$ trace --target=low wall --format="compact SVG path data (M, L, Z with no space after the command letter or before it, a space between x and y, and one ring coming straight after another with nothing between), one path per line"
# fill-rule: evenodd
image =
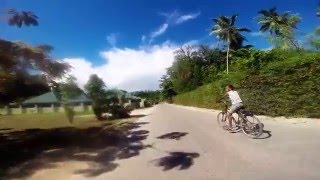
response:
M23 107L19 106L21 107L15 108L6 107L0 109L0 114L3 115L9 115L20 114L24 114L43 113L49 113L60 112L64 112L64 108L60 106L59 107L55 106L47 107L37 107L39 106L31 107ZM91 105L80 105L78 106L73 106L74 111L77 112L83 112L87 111L92 110L92 109Z

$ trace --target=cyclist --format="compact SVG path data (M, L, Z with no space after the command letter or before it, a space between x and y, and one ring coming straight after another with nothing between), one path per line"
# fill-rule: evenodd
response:
M234 87L231 85L227 85L225 90L226 92L226 94L219 100L221 100L227 96L229 96L229 98L232 104L230 108L227 113L228 125L228 126L227 130L231 131L232 129L232 114L236 112L241 108L244 106L242 101L237 91L234 91Z

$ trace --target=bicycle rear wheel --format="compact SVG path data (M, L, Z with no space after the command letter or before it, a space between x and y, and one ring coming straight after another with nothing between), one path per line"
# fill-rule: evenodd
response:
M263 126L259 119L255 116L253 115L251 116L246 116L244 120L242 122L242 129L243 133L249 137L254 138L258 138L263 132Z

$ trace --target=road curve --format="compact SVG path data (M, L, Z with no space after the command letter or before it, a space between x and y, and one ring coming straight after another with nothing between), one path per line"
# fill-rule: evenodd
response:
M199 180L232 179L254 180L289 179L320 180L320 158L319 154L320 146L320 126L313 122L297 123L287 122L265 121L265 129L271 132L268 134L264 134L261 139L251 139L240 133L227 133L219 128L216 119L216 113L207 111L192 110L178 106L165 104L161 104L153 108L149 115L140 119L142 123L140 130L144 130L149 131L147 139L142 142L149 147L141 151L139 155L128 159L117 160L119 167L112 171L93 178L96 179L121 179L148 180L152 179L157 180L167 179L174 180L195 179ZM73 176L73 179L88 179L80 176Z

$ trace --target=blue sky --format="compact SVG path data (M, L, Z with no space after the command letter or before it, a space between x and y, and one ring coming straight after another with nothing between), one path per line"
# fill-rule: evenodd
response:
M302 21L299 25L299 34L311 32L319 23L319 19L315 18L315 12L318 1L313 0L236 0L134 0L43 0L1 0L0 5L0 9L13 8L20 10L30 10L39 16L39 27L23 28L10 27L4 23L0 23L0 37L5 39L25 41L32 44L37 44L46 43L56 47L53 56L58 59L81 59L87 62L90 67L94 68L107 65L111 57L102 55L114 52L118 55L129 51L134 52L150 53L150 51L156 51L156 48L174 47L182 45L188 42L198 43L213 44L217 41L215 37L209 35L209 30L212 25L211 18L221 15L231 15L237 13L239 14L237 25L249 28L254 32L258 32L259 27L253 19L257 14L260 9L266 9L276 6L280 12L287 10L300 14ZM256 33L246 34L249 44L253 44L258 48L264 49L272 46L265 41L264 37L256 36ZM154 83L150 88L155 89Z

